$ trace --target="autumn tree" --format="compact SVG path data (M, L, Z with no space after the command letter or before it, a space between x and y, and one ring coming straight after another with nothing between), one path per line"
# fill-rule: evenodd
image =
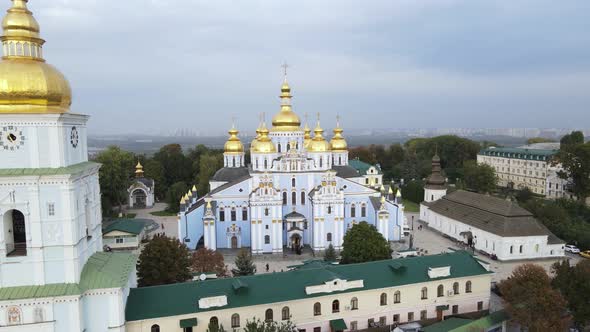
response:
M583 260L574 266L570 265L570 260L564 260L553 264L552 269L555 276L552 281L552 286L559 291L564 296L567 301L569 309L573 316L574 323L581 329L584 326L590 325L590 306L588 301L588 297L590 293L590 260Z
M244 332L296 332L298 331L295 325L289 320L279 322L275 321L264 321L255 318L251 320L247 320L245 325Z
M346 232L343 241L343 249L341 253L341 264L359 263L386 259L390 259L392 251L388 242L377 230L374 226L364 221L355 225Z
M513 273L509 278L502 281L499 285L505 304L506 309L514 321L525 327L531 332L560 331L564 331L569 324L569 320L566 314L566 301L562 295L551 287L551 280L544 268L538 265L530 264L523 264L514 269Z
M134 171L135 162L133 154L123 150L116 146L109 146L106 150L102 151L96 156L95 160L102 165L99 172L99 180L102 194L103 214L107 216L112 215L112 206L118 206L121 211L121 206L126 202L128 197L127 190L129 186L132 175Z
M200 248L192 254L191 261L191 269L193 272L198 274L214 272L218 277L222 277L227 275L227 268L224 262L224 258L222 254L216 251L205 248Z
M235 267L232 271L233 276L238 276L253 275L256 271L256 267L253 261L250 253L245 249L241 249L236 257L235 262Z
M189 251L187 247L177 239L158 234L151 239L145 246L140 254L137 268L138 282L139 287L167 284L182 282L189 280L191 276L189 268L190 264Z

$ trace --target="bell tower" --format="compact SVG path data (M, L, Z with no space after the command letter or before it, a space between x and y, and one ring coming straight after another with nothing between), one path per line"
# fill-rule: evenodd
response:
M87 156L86 123L89 116L69 113L72 95L68 81L56 68L46 63L41 49L45 42L41 37L39 25L27 7L27 0L13 0L2 22L3 34L1 38L3 51L3 56L0 62L0 223L0 287L78 282L84 264L91 255L102 248L100 197L98 174L100 165L89 161Z

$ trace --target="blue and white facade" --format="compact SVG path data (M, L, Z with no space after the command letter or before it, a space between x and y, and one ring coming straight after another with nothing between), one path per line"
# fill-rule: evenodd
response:
M219 248L249 248L253 254L277 253L303 246L309 246L315 251L322 251L332 244L337 250L341 249L344 235L354 224L365 221L373 225L388 241L399 241L403 236L403 206L397 202L394 196L356 182L359 175L357 170L348 165L348 153L339 124L334 131L335 135L329 143L323 138L319 120L312 137L308 126L301 130L298 118L290 109L290 89L285 81L282 88L281 111L273 119L273 126L269 132L263 122L257 131L258 135L251 144L250 155L251 165L244 165L244 151L235 146L236 130L232 128L224 156L225 167L219 170L210 182L210 192L203 197L197 198L194 191L183 199L179 216L179 238L192 249L202 246L215 250Z

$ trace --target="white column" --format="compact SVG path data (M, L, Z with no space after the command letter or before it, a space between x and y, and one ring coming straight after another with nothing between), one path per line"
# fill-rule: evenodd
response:
M323 220L321 220L319 226L320 226L319 239L319 247L321 248L325 248L325 227L324 229L325 221ZM322 203L321 209L320 207L319 212L320 218L324 218L325 216L325 207Z
M209 226L211 233L210 237L211 235L212 250L216 250L217 249L216 244L216 224L215 222L211 222Z
M204 244L206 248L211 249L210 241L209 236L209 230L208 221L205 220L203 221L204 225Z
M251 236L251 253L255 253L257 248L256 226L257 212L256 214L257 210L256 207L252 206L250 210L251 210L250 220Z

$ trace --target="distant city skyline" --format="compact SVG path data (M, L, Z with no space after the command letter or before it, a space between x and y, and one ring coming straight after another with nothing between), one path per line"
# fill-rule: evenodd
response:
M92 115L90 134L119 134L145 132L161 134L185 128L202 133L223 135L235 116L239 128L251 135L256 127L259 114L265 111L267 123L279 108L278 95L284 60L290 64L289 78L294 94L294 111L301 116L321 112L323 127L332 128L339 113L345 130L380 128L568 128L589 127L588 115L590 76L590 24L590 2L581 0L564 2L542 0L475 2L466 0L357 2L353 1L236 3L227 1L145 0L76 0L45 1L33 0L28 3L41 25L46 59L69 78L74 94L72 111ZM10 1L3 1L2 11L9 7Z

